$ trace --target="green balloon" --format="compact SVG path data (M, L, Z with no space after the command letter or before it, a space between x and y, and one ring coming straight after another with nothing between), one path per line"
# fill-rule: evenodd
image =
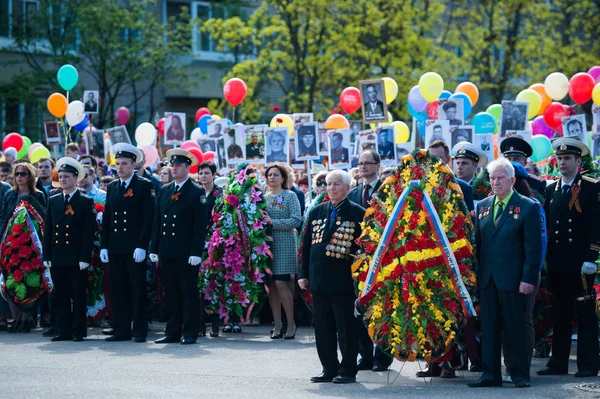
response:
M62 89L68 91L74 88L77 83L79 78L77 69L73 66L69 64L65 64L58 70L57 75L57 80Z
M28 137L24 136L22 136L23 141L23 145L21 149L18 151L17 155L17 159L20 159L26 157L28 154L28 150L31 145L32 144L30 139Z
M502 109L502 106L499 104L492 104L494 105L490 105L487 109L486 112L492 115L496 121L496 127L494 133L495 135L498 131L498 127Z
M530 144L533 150L533 155L529 158L534 162L539 162L545 159L549 155L552 148L551 141L546 136L542 135L537 135L532 137Z

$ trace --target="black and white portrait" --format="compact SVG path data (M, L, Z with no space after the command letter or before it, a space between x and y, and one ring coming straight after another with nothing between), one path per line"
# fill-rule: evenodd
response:
M92 132L93 147L92 150L92 155L101 158L105 157L105 130L96 130Z
M226 128L227 128L227 120L223 119L217 120L208 120L207 125L207 129L208 137L214 139L222 138Z
M381 158L381 166L387 167L388 166L393 166L395 163L396 157L394 137L394 131L392 126L386 126L384 127L380 127L376 129L377 141L377 151Z
M205 153L211 151L216 153L216 140L212 139L205 138L197 141L200 147L202 152Z
M125 125L121 125L116 127L105 130L108 135L112 146L118 143L125 143L132 144Z
M498 131L501 135L506 133L508 130L520 131L526 130L528 113L529 103L524 102L502 101L502 106Z
M296 113L292 114L292 119L294 122L294 124L306 123L313 122L314 118L314 114L312 113Z
M185 140L186 122L186 113L171 112L167 112L165 115L165 122L164 126L165 138L165 145L174 145L178 146L182 144Z
M236 164L245 161L244 126L240 124L232 126L227 126L224 131L224 141L226 152L227 164Z
M329 153L330 169L347 169L350 165L350 133L349 129L340 129L338 130L332 130L328 131L329 141Z
M324 124L319 124L318 137L319 155L322 156L328 156L329 152L329 140L328 136L327 131L324 127Z
M564 117L562 119L563 137L569 137L576 138L583 142L586 136L585 134L587 131L585 114L579 114L576 115Z
M216 145L217 149L216 154L216 158L218 162L218 169L221 170L226 170L228 166L226 156L225 143L223 138L216 140Z
M296 125L296 138L295 142L297 159L298 161L311 160L315 160L319 158L317 145L318 143L317 137L318 131L318 123L311 122L309 123L304 123Z
M61 139L59 123L54 121L50 122L44 122L44 128L46 143L48 145L53 145L61 143Z
M367 80L363 81L360 81L360 88L362 99L363 122L366 123L388 122L387 111L387 106L385 99L384 84L382 80Z
M438 140L444 141L449 147L451 144L451 137L449 125L449 120L426 120L426 129L425 140L426 142L424 147L427 148L435 141Z
M464 108L464 102L462 98L456 98L452 99L438 99L438 120L448 120L450 126L458 126L463 124Z
M84 112L94 114L98 113L98 109L99 105L98 103L99 95L99 91L95 90L85 90L83 96L84 108Z
M494 133L488 134L476 134L473 136L473 140L472 144L483 151L489 159L494 159Z
M269 128L266 133L266 162L267 164L279 162L280 163L289 163L289 129L286 127Z
M452 126L450 127L452 142L451 149L456 144L460 142L467 142L472 143L473 138L474 134L474 126L470 125L461 125L459 126Z
M365 130L360 132L357 138L357 143L358 145L355 151L356 155L360 155L364 151L369 149L376 150L377 146L377 137L375 133L371 130Z
M268 128L268 125L248 125L244 127L245 131L246 159L253 164L264 164L265 160L265 133Z
M359 134L362 129L362 121L350 121L350 128L351 134L350 139L351 143L355 143L357 141L358 137Z

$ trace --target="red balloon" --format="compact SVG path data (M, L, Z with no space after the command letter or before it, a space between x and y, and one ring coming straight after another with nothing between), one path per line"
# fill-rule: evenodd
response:
M3 151L10 147L16 148L17 152L20 151L23 146L24 142L22 137L20 134L16 133L10 133L5 137L3 141L2 146Z
M211 111L207 108L206 107L202 107L197 110L195 115L196 117L196 123L198 123L199 119L204 115L211 115Z
M182 144L180 148L186 150L190 151L191 147L192 148L200 149L200 145L196 142L191 140L187 140Z
M569 115L569 107L557 102L553 102L545 109L543 116L544 120L548 126L560 132L562 127L562 118Z
M577 73L571 78L569 88L569 94L571 98L575 103L580 104L584 104L592 98L592 92L594 88L595 84L595 80L593 76L588 73Z
M240 104L245 98L247 93L247 89L246 85L244 81L238 78L232 78L227 81L224 86L223 91L225 99L234 107Z
M205 161L212 160L214 164L215 154L213 151L208 151L204 153L203 154L203 161Z
M190 168L190 173L197 173L198 171L199 166L203 161L203 155L200 149L199 148L191 147L192 148L187 148L187 151L194 155L198 160L198 164Z
M119 125L123 125L127 124L130 118L130 114L129 110L125 107L121 107L117 109L115 117L116 121Z
M340 105L346 114L351 114L357 111L361 106L361 97L360 90L355 87L347 87L341 92L340 97Z
M428 117L428 119L432 120L436 120L438 119L439 109L439 102L436 100L432 102L427 104L426 109L426 113Z
M158 131L159 135L164 136L164 130L165 118L163 117L164 118L160 118L158 122L156 127Z

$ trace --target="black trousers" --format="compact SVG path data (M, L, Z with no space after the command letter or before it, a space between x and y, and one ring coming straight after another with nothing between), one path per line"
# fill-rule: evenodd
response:
M161 258L161 264L163 277L165 288L165 298L167 313L166 336L175 338L186 337L197 338L200 330L200 296L197 284L198 279L199 265L193 266L188 263L188 258Z
M148 318L147 299L146 276L147 267L145 262L135 263L133 259L133 254L109 254L110 268L110 277L114 319L113 327L115 336L124 338L131 337L147 337L148 331ZM133 320L133 331L131 326Z
M481 321L482 329L482 353L483 373L480 379L502 383L501 364L501 351L503 330L506 330L511 356L511 377L514 382L530 381L527 349L531 347L526 341L525 322L526 296L516 291L504 291L498 289L492 276L486 286L480 288Z
M362 322L354 317L354 302L356 298L353 294L322 294L313 292L313 300L315 335L318 355L325 373L355 377L357 372L358 341L357 324ZM341 368L337 354L338 340L342 357Z
M87 270L80 270L79 265L74 265L70 266L55 266L51 268L54 284L54 294L52 307L56 316L56 335L68 338L82 338L87 336L86 314L87 310L86 301L86 291L88 278L88 274Z
M577 312L577 366L579 371L590 371L597 372L600 366L598 336L598 322L595 310L596 301L591 299L586 301L575 301L575 298L583 296L584 290L580 272L569 272L565 273L549 273L549 288L552 295L552 305L554 321L553 327L552 354L546 366L561 372L567 372L570 353L574 312ZM593 291L594 275L585 275L588 288L588 293Z
M374 365L388 367L392 364L393 358L382 351L378 346L374 345L368 333L367 328L362 320L359 320L358 326L359 348L359 352L361 356L361 362L362 362L368 365Z

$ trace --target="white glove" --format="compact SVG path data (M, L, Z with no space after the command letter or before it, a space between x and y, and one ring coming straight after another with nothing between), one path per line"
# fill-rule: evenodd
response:
M44 266L47 268L51 268L52 264L51 265L51 261L43 261Z
M136 248L133 254L133 258L136 263L139 263L144 261L146 257L146 250L140 248Z
M107 263L109 262L108 251L107 249L101 249L100 254L100 258L103 263Z
M188 260L188 263L193 266L199 265L201 261L201 258L197 256L190 256Z
M82 270L86 269L89 265L89 263L83 262L79 262L79 266L80 270Z
M584 262L581 269L581 274L591 275L596 273L598 269L598 267L595 263L591 262Z
M150 253L152 254L149 255L151 262L158 262L159 258L157 254Z

